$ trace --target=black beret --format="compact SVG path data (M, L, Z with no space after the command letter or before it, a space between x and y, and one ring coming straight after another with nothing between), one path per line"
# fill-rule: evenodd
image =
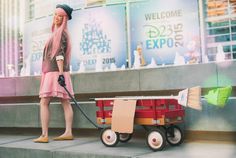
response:
M69 20L72 19L71 13L72 15L73 8L72 8L69 6L65 4L58 4L57 3L56 8L61 8L65 11L68 16Z

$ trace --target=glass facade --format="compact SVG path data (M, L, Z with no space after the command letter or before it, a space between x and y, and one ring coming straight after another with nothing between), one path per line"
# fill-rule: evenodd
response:
M138 3L146 0L52 0L48 1L36 0L0 0L0 5L1 9L0 14L0 51L0 77L16 76L20 75L20 71L23 64L23 48L22 41L24 34L24 24L28 22L47 17L52 15L55 5L59 3L65 3L70 5L76 10L83 9L89 7L93 7L109 5L125 5L128 12L131 3ZM201 53L207 56L209 61L215 61L218 52L220 47L225 56L225 60L232 60L236 59L236 0L198 0L199 6L199 11L203 13L201 19L203 23L201 27L202 38L201 41L205 43L201 50ZM127 30L128 27L130 18L127 12ZM129 35L127 37L129 42ZM128 35L130 30L128 30ZM23 14L21 11L22 8Z
M9 1L4 0L0 0L0 52L0 77L12 77L20 75L18 74L20 67L20 55L22 54L20 46L20 21L22 17L20 15L20 0L7 0Z
M217 48L220 44L223 48L223 52L224 50L226 60L230 60L235 59L236 55L236 4L236 0L205 0L204 7L205 15L206 29L205 27L206 33L206 40L207 44L206 53L209 57L209 59L213 61L216 59Z

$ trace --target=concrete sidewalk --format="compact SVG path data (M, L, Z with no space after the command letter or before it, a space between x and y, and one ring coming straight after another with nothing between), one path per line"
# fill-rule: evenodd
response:
M178 158L198 158L202 157L207 158L232 158L236 157L236 142L214 141L186 141L179 146L175 147L168 145L164 149L163 151L154 152L149 149L145 142L146 142L145 138L140 137L136 137L132 138L129 142L125 143L120 143L115 147L106 147L102 144L100 140L99 135L76 135L75 140L71 141L54 141L50 138L50 143L42 144L38 143L34 143L32 140L38 136L31 134L24 135L14 134L0 134L0 158L74 158L78 157L81 158L111 158L115 157L140 158L171 158L175 157Z

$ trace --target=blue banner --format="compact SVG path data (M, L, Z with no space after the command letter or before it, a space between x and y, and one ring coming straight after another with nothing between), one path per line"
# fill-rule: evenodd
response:
M85 71L96 71L94 70L102 71L105 69L114 69L119 68L126 65L127 53L126 31L125 26L125 7L123 4L118 6L100 7L81 10L73 12L73 19L68 22L68 29L70 34L72 45L71 72ZM43 53L43 49L48 38L51 32L51 28L53 17L49 17L29 22L25 25L24 44L24 66L22 70L22 75L37 75L41 74L42 58Z
M184 59L184 63L193 62L199 62L200 46L200 35L198 12L198 5L197 0L167 0L163 1L159 0L149 0L142 2L137 2L131 3L130 7L131 41L131 64L135 66L136 58L135 54L140 47L142 50L142 57L141 57L143 65L147 65L154 61L158 65L164 65L173 64L178 58L176 57L181 57ZM196 57L196 61L192 61L194 57Z
M51 31L52 17L47 17L47 18L36 20L25 24L25 29L24 33L23 46L24 55L23 62L23 67L21 71L21 75L23 76L34 75L40 75L41 73L43 50L45 44L49 37L51 33Z
M110 69L112 64L115 68L119 68L126 64L127 52L126 34L125 23L125 5L120 5L118 6L112 6L92 8L77 11L73 15L73 20L70 26L72 42L73 47L72 50L72 67L73 71L78 71L84 69L85 71L98 70Z

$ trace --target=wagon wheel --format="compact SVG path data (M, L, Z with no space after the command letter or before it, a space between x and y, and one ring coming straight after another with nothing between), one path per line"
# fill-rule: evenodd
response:
M119 136L119 141L123 143L127 142L132 138L132 134L126 133L120 133Z
M171 125L171 126L167 128L166 133L167 142L171 145L174 146L180 145L183 141L183 133L181 129L177 126L175 125Z
M116 146L119 141L119 133L113 131L108 127L109 128L105 128L101 131L100 138L103 144L108 147L112 147Z
M164 133L159 129L153 129L148 132L146 141L150 149L152 149L154 151L161 151L166 145L166 138Z

